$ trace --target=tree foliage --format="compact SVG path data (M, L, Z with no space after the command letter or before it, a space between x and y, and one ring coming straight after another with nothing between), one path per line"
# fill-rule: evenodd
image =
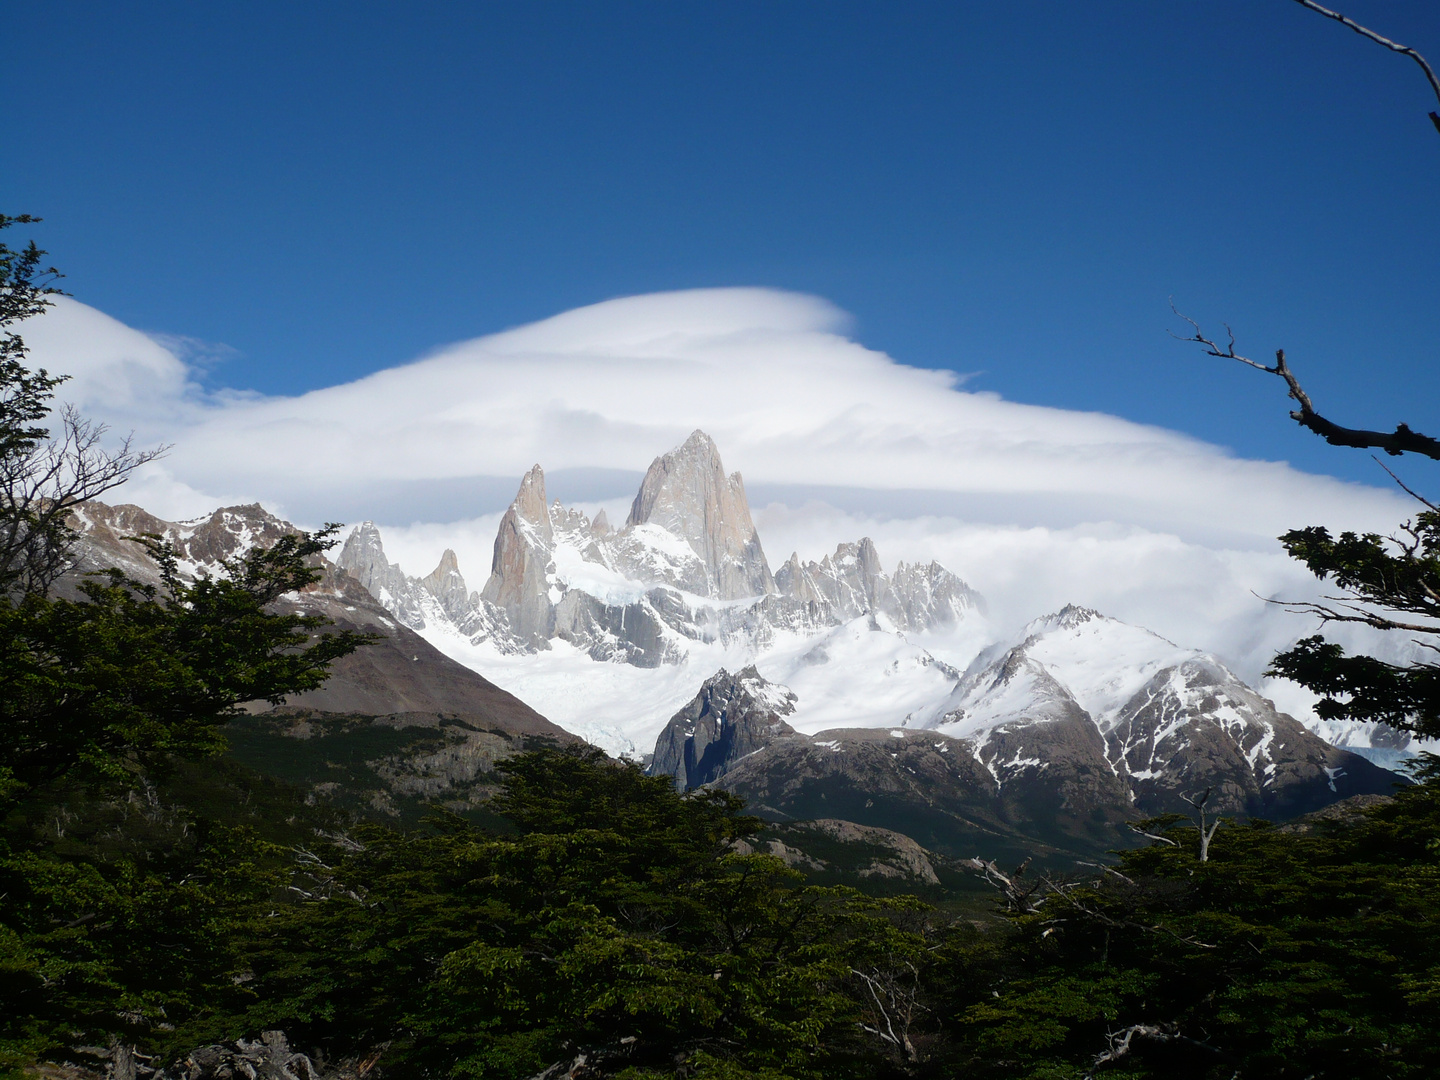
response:
M373 827L357 831L312 862L305 897L272 932L272 944L255 965L257 1003L249 1023L283 1027L322 1043L342 1032L348 1051L385 1043L388 1063L400 1074L520 1078L583 1056L596 1075L686 1075L873 1076L885 1068L887 1046L864 1032L853 970L883 955L919 957L924 939L899 924L910 902L873 900L849 889L811 887L773 856L737 852L733 842L758 826L728 794L678 795L669 778L651 778L594 750L541 749L510 758L501 766L506 787L496 804L516 826L515 834L486 833L452 818L419 837Z
M128 437L107 449L105 425L86 419L70 406L60 408L58 434L43 423L50 414L55 390L69 377L29 367L24 339L10 327L20 321L43 313L60 290L53 283L62 276L52 267L43 267L44 252L32 241L17 251L0 241L0 596L44 594L67 567L67 556L76 538L69 522L72 507L121 485L134 470L164 454L165 447L137 450ZM0 230L40 221L28 215L0 216Z
M191 756L214 753L225 747L219 729L240 702L281 699L320 686L332 661L354 650L366 637L349 631L313 636L326 619L270 610L275 601L318 580L313 557L333 544L333 527L313 536L293 535L225 564L222 576L181 579L172 549L152 537L140 540L161 564L159 586L134 580L115 570L81 581L79 601L30 594L13 603L0 602L0 758L16 780L28 784L50 781L80 768L113 775L162 754Z
M1292 831L1260 822L1220 829L1207 862L1200 862L1195 827L1174 822L1162 833L1174 842L1125 853L1116 868L1095 877L1050 883L1037 910L1013 914L1003 948L993 951L955 1019L975 1075L1001 1077L1114 1075L1175 1078L1282 1077L1418 1077L1436 1075L1440 1060L1432 1035L1440 1021L1440 942L1432 932L1440 912L1440 785L1433 762L1420 783L1360 815Z

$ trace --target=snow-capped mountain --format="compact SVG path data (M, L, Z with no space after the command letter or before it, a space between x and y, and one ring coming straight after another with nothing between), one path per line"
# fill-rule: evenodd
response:
M805 686L801 714L830 724L837 689L855 710L854 679L878 683L867 718L878 723L901 722L917 710L927 716L947 697L960 673L911 640L915 634L955 634L978 646L983 636L983 600L967 584L940 564L900 565L887 575L873 542L843 543L818 562L792 557L772 575L738 472L726 475L714 441L697 430L682 446L653 460L621 528L547 500L543 468L532 467L498 527L489 577L479 590L468 589L453 551L446 551L434 573L412 578L387 559L379 529L367 522L352 530L337 560L401 621L462 661L511 686L547 714L616 752L644 752L672 713L717 668L762 662L769 678L791 678Z
M1177 649L1153 634L1071 607L1033 625L1034 633L967 673L954 695L974 706L970 712L952 711L930 728L843 727L807 735L789 725L795 698L751 669L736 675L720 672L670 722L657 740L651 773L672 775L682 789L712 783L742 795L755 810L778 821L832 815L871 826L900 829L931 847L957 854L969 844L992 850L1098 852L1127 842L1126 820L1191 809L1184 800L1210 789L1209 810L1286 819L1352 795L1390 793L1396 777L1362 758L1327 744L1247 688L1211 659ZM1121 672L1096 672L1090 660L1111 638L1128 664ZM1081 697L1097 709L1095 716L1080 704Z
M1137 807L1153 810L1173 804L1175 795L1215 787L1215 806L1260 814L1295 801L1295 791L1318 785L1336 793L1340 776L1374 770L1364 759L1339 752L1238 679L1213 656L1182 648L1151 632L1072 605L1028 625L1018 639L986 649L965 672L933 729L969 741L978 757L1003 785L1026 773L1054 768L1056 738L1089 746L1093 768L1112 771Z
M740 474L725 475L716 445L698 430L682 446L654 460L646 474L623 527L613 530L602 514L592 521L582 512L547 502L542 466L532 467L499 525L489 579L480 590L468 594L453 551L447 551L433 574L411 579L386 560L379 531L368 521L352 531L337 561L417 631L435 625L506 653L534 653L565 641L595 659L650 667L683 662L693 643L732 642L763 648L777 631L804 631L836 626L867 612L885 613L896 629L925 630L958 622L981 608L980 596L939 564L898 566L893 578L885 574L872 541L839 545L833 557L802 564L796 554L773 576L751 516Z
M669 720L717 670L751 667L797 696L787 722L800 734L843 727L931 729L973 742L998 781L1017 769L1058 767L1030 744L1069 726L1073 754L1090 755L1129 784L1168 783L1182 759L1194 773L1200 752L1243 760L1255 777L1242 784L1248 800L1278 783L1283 767L1272 748L1301 746L1300 727L1209 656L1176 645L1140 628L1073 607L1034 622L1013 639L994 644L979 594L937 562L885 568L871 539L843 543L817 563L793 554L772 574L739 474L726 474L715 442L697 430L682 445L652 461L621 527L548 500L541 465L529 470L498 527L488 579L472 591L452 550L425 577L410 576L386 558L380 530L368 522L352 530L337 563L366 586L395 617L446 653L508 687L559 723L615 753L644 754ZM1314 736L1306 736L1311 772L1322 753ZM1356 734L1325 732L1335 742Z

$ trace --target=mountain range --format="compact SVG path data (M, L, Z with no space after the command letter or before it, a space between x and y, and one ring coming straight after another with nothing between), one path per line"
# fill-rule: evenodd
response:
M1098 851L1115 846L1123 822L1188 809L1187 801L1207 791L1214 811L1285 819L1347 796L1389 792L1397 776L1325 741L1271 704L1214 658L1092 611L1071 605L996 641L980 594L939 563L899 564L888 574L871 539L843 542L818 562L793 555L772 572L737 472L726 474L714 441L700 431L651 463L622 525L547 500L543 468L532 467L498 526L488 578L472 591L450 549L423 578L387 560L380 529L369 521L353 528L323 578L294 605L380 636L378 644L340 662L328 685L287 704L275 732L299 739L318 728L305 718L364 717L398 728L444 728L414 762L383 766L417 790L461 788L511 740L582 738L640 759L684 789L712 783L737 792L772 821L838 820L906 834L934 851ZM175 544L183 573L203 573L294 528L256 506L226 508L196 522L164 522L133 506L82 506L80 570L116 565L143 579L158 571L125 535L155 532Z

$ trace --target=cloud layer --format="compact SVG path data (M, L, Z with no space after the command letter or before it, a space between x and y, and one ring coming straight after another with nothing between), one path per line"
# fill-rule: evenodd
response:
M187 363L159 342L69 299L22 328L37 363L75 376L63 396L119 430L175 445L168 458L134 482L124 495L167 517L195 515L222 503L259 500L302 523L363 517L405 528L390 534L407 572L425 574L445 546L455 546L474 588L488 570L491 516L507 504L523 471L539 461L570 500L620 510L646 464L698 427L715 437L728 467L745 474L772 564L795 549L812 558L866 531L875 536L886 560L939 558L988 594L1002 626L1075 600L1151 627L1185 645L1218 650L1254 679L1275 646L1303 631L1254 596L1297 595L1310 585L1273 540L1285 529L1318 522L1341 528L1389 529L1410 510L1397 494L1233 456L1180 434L1107 416L1026 405L965 391L953 373L908 367L847 337L847 317L824 300L763 289L715 289L642 296L604 302L510 331L459 343L353 382L286 398L202 391Z
M844 313L816 298L758 289L714 289L634 297L601 303L511 331L460 343L356 381L289 398L202 395L179 358L155 341L71 300L24 328L37 361L77 376L69 394L87 411L177 447L158 472L200 495L263 499L309 520L330 501L376 491L372 516L385 520L396 491L408 484L447 485L479 494L435 520L470 518L508 502L504 485L537 461L553 469L639 470L698 426L708 431L752 487L774 485L845 491L945 493L948 513L964 509L967 495L993 519L996 499L1031 517L1053 504L1055 519L1124 522L1177 532L1267 543L1282 529L1315 519L1345 525L1393 521L1400 502L1391 493L1302 474L1281 464L1246 461L1176 433L1101 415L1019 404L963 390L952 373L908 367L844 337Z

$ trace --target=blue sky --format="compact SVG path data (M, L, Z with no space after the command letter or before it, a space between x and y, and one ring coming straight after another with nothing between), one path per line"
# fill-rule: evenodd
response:
M1227 319L1254 357L1283 346L1321 408L1345 423L1438 430L1436 342L1440 311L1440 139L1424 114L1436 105L1417 67L1286 0L947 4L725 3L41 5L9 20L0 209L45 216L34 235L64 269L74 296L136 328L206 342L212 384L290 395L390 367L441 346L616 296L703 286L762 285L820 295L852 314L855 339L909 364L975 373L967 385L1022 402L1105 412L1190 433L1254 456L1375 483L1384 480L1365 455L1330 448L1289 424L1279 383L1206 358L1169 339L1168 297L1216 330ZM1440 5L1347 0L1342 10L1440 61ZM1407 461L1407 477L1429 483L1424 467Z

